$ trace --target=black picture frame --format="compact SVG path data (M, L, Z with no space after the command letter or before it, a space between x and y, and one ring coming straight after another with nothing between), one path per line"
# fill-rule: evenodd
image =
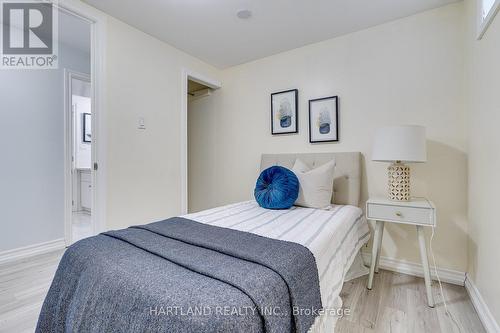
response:
M298 133L299 128L298 115L298 89L293 89L272 93L271 94L271 133L272 135L293 134ZM275 123L276 113L279 110L275 110L274 105L276 103L273 103L274 99L280 95L290 94L293 93L293 98L294 100L292 104L294 108L294 114L289 118L290 124L287 126L281 128L291 127L291 130L281 130L275 127ZM284 124L288 124L288 119L284 119L280 121L280 127L283 120Z
M327 97L319 98L309 100L309 142L312 143L338 142L340 138L339 127L339 109L338 96L331 96ZM333 117L335 120L335 125L334 127L335 133L334 137L325 135L325 139L317 139L318 134L313 132L313 128L312 123L314 115L311 113L316 112L312 110L314 103L321 102L327 100L335 100L334 106L335 110L334 109L335 116ZM330 124L331 126L331 121L328 125L329 127L329 131L331 131ZM318 130L321 132L321 129ZM314 135L316 138L313 138ZM320 128L323 126L319 126Z
M91 133L87 133L87 129L91 129L91 114L89 113L83 113L82 116L82 142L87 143L91 143Z

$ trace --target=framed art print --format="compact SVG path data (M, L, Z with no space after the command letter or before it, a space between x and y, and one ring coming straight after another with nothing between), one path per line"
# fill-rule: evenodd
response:
M85 143L90 143L91 141L92 136L91 133L91 114L89 113L83 113L83 125L82 130L83 136L82 141Z
M329 142L334 142L339 141L338 124L338 97L335 96L309 100L309 137L310 143Z
M278 134L298 133L298 90L296 89L273 93L271 95L271 131L273 135Z

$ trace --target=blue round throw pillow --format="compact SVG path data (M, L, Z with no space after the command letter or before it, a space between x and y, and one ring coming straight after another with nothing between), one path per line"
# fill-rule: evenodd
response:
M299 191L299 181L296 175L289 169L279 166L273 166L262 171L262 172L257 180L254 192L255 199L261 207L269 209L288 209L294 204L297 199Z

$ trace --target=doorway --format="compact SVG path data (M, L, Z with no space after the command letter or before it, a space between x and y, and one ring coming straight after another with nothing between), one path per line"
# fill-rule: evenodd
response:
M211 162L214 157L212 150L215 146L216 116L216 97L222 85L217 81L194 72L184 70L182 76L181 145L181 213L195 212L210 207L214 196L209 193L213 188L208 183L212 178L213 171Z
M67 44L66 57L74 60L62 66L64 81L64 240L66 247L81 239L97 234L105 229L105 196L106 172L105 143L103 133L105 126L103 114L105 101L104 80L104 49L106 32L105 25L106 16L82 2L65 2L59 4L59 45ZM85 66L77 65L85 62Z
M92 211L93 184L91 175L92 163L92 105L91 82L90 75L69 70L66 70L66 80L69 84L67 90L69 105L69 110L71 121L71 146L72 150L71 159L71 201L72 205L71 222L71 243L93 235Z
M211 151L215 145L215 109L214 104L213 89L203 84L188 79L187 134L188 140L188 212L191 213L213 207L212 201L215 196L209 192L213 189L210 184L214 173L212 160L214 157Z

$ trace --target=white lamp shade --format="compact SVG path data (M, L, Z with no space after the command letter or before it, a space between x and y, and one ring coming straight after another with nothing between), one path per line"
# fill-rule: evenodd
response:
M426 162L427 158L426 147L426 134L425 127L413 125L404 125L402 126L396 126L384 127L377 130L374 141L372 155L372 160L377 161L392 162L396 161L409 162Z

